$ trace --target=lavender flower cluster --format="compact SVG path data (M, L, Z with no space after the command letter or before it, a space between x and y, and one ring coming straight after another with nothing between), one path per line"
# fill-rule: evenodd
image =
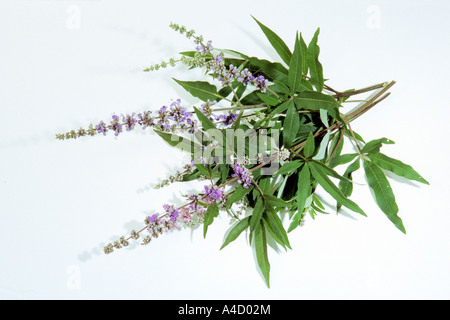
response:
M222 186L221 188L214 186L210 187L206 185L204 187L205 191L205 194L203 198L203 201L208 204L211 204L217 201L221 201L224 199L225 195L225 190Z
M233 167L234 173L232 176L238 178L238 183L242 185L245 189L249 188L252 183L253 176L245 166L241 166L238 162L235 162Z
M257 77L255 76L246 68L240 72L235 66L231 64L226 68L223 58L223 54L221 53L215 56L213 54L211 51L211 41L208 41L206 46L202 44L197 46L196 50L201 52L202 55L209 54L214 58L206 64L207 68L215 72L219 75L218 79L222 84L222 86L226 86L230 85L235 80L245 85L252 84L256 86L260 91L264 93L268 85L268 81L265 77L261 75Z
M202 223L203 221L206 210L205 204L211 204L215 202L222 202L225 198L225 189L222 187L205 185L204 187L205 193L188 195L187 198L192 201L187 205L177 208L172 205L166 204L162 205L164 210L162 214L157 213L145 218L145 228L138 232L133 230L129 238L122 237L117 241L111 243L104 247L104 253L109 254L115 250L129 245L128 241L130 238L135 240L139 239L139 232L146 230L150 234L143 238L142 246L150 243L152 239L156 239L160 235L175 229L180 229L184 227L196 225ZM203 206L198 203L203 201Z
M75 139L86 135L93 136L97 134L101 134L106 135L107 132L112 131L116 137L125 130L130 131L134 129L136 125L141 126L143 130L148 127L152 127L158 130L166 132L185 131L190 133L194 133L198 131L197 120L192 120L193 114L186 111L185 107L181 107L181 100L179 99L172 102L169 107L163 106L153 114L152 111L145 111L142 113L134 113L120 116L116 115L112 115L112 119L108 125L101 120L97 125L90 125L88 129L80 129L77 131L73 130L63 134L57 134L56 138L61 140L68 139Z
M221 81L223 86L230 85L233 80L237 80L245 85L252 84L256 86L260 91L264 93L268 85L268 80L262 75L257 77L251 74L251 73L247 68L241 71L238 70L235 66L231 65L227 68L224 62L222 52L215 56L212 52L212 41L210 40L204 45L202 36L195 36L195 31L193 30L188 31L185 26L181 26L171 22L170 27L174 30L180 32L180 34L184 34L188 39L192 37L194 38L194 43L197 45L195 49L203 56L210 55L213 59L208 61L201 57L195 57L191 59L182 58L181 61L191 66L198 67L206 66L208 70L216 72L219 76L219 80Z

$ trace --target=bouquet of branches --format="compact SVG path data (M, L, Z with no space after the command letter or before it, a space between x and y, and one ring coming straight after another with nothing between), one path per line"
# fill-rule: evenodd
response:
M238 51L217 48L194 31L174 23L169 26L195 43L195 50L180 52L180 57L146 68L146 72L181 64L187 65L189 70L196 68L204 70L206 79L195 81L173 80L199 101L197 105L186 106L177 98L161 108L140 113L113 115L111 120L57 135L57 139L63 140L111 133L116 136L139 127L143 129L150 128L170 145L188 152L190 160L185 166L156 186L161 189L171 183L198 180L205 186L198 193L186 195L185 204L178 207L166 203L159 213L146 217L140 230L134 230L104 248L106 254L129 245L129 241L138 240L147 245L162 234L175 229L203 225L203 236L207 234L208 228L219 215L227 215L233 224L224 238L221 250L245 232L256 255L257 264L268 287L270 267L268 256L268 243L269 239L285 249L291 249L288 234L303 224L305 217L328 212L317 192L319 186L336 201L336 213L344 207L360 215L366 215L362 208L349 198L353 190L352 174L362 167L368 185L373 192L376 203L389 220L402 232L406 233L393 192L384 171L389 171L404 178L428 184L411 166L379 152L383 144L394 144L392 140L383 137L366 142L349 124L387 97L394 81L381 83L370 87L340 91L334 89L325 83L322 66L319 60L318 28L308 45L297 31L292 51L276 33L254 18L272 46L279 55L280 61L274 62L247 55ZM360 103L353 111L343 114L341 110L344 103ZM352 144L354 152L341 154L346 141ZM337 172L336 167L346 165L343 175ZM356 100L352 97L367 94L365 99Z

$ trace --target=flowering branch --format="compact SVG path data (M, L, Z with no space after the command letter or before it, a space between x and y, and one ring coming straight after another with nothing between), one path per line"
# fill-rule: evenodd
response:
M319 60L318 29L308 45L297 32L293 52L276 33L255 19L282 62L275 62L248 56L240 52L213 48L212 44L185 27L172 23L170 27L194 42L195 50L180 53L182 57L148 67L143 71L152 71L181 63L191 68L202 68L214 82L174 80L199 101L198 106L182 107L179 99L155 111L112 116L111 121L92 124L87 128L55 135L58 140L73 139L113 132L116 137L125 131L131 131L138 127L145 129L150 127L172 146L179 146L177 132L191 139L184 144L191 157L191 162L155 186L160 189L170 183L196 180L205 181L202 192L185 196L186 204L178 207L168 204L163 205L163 210L145 218L143 228L108 244L103 250L107 254L128 245L130 240L141 239L144 246L165 232L201 224L205 237L208 228L221 211L226 211L235 222L221 248L226 247L247 229L255 251L257 263L268 286L270 266L267 253L268 237L286 249L291 249L287 234L303 224L308 213L313 219L318 213L326 213L326 208L316 195L318 185L336 201L337 213L344 207L365 217L365 212L350 198L353 188L352 174L362 166L378 207L401 232L406 232L399 214L394 195L384 171L390 171L405 178L428 184L411 166L382 154L380 150L383 144L393 144L392 140L385 138L372 140L366 143L351 127L350 123L388 97L395 82L383 83L357 90L338 91L325 83L322 65ZM356 143L357 153L342 154L345 137ZM343 103L362 101L361 105L345 115L340 112ZM376 91L368 99L348 100L350 96ZM286 231L281 218L286 211L290 225ZM336 172L335 167L348 164L343 176ZM232 207L239 204L242 208L237 215ZM335 185L331 178L339 179L339 185Z

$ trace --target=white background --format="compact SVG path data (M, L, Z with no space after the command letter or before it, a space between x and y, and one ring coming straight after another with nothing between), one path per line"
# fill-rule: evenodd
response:
M0 196L0 297L8 299L438 299L450 299L450 223L447 127L449 116L449 1L443 1L142 1L102 0L98 1L2 0L0 4ZM171 21L193 28L217 47L234 49L255 56L276 60L277 56L250 15L274 29L292 48L296 29L309 41L317 27L321 28L319 42L324 73L331 86L341 90L361 87L396 79L391 96L353 124L353 129L369 140L386 136L397 143L383 148L385 153L412 165L432 184L428 186L391 180L407 235L400 233L377 207L366 185L357 186L352 198L369 214L367 218L355 215L320 215L314 220L308 218L304 227L290 234L291 252L269 250L271 265L271 289L267 289L257 269L251 249L243 236L219 252L224 234L229 227L226 217L217 218L204 241L201 229L179 231L164 236L146 247L135 245L106 257L101 251L105 244L141 226L145 215L158 211L165 202L179 204L180 190L193 190L193 186L174 185L166 189L153 190L152 186L182 166L185 158L162 142L155 134L138 130L115 139L112 135L68 141L55 141L54 134L110 118L112 113L129 113L158 108L180 97L186 106L197 102L176 86L171 77L188 80L200 77L199 72L187 72L182 66L151 73L141 72L143 68L193 48L193 44L168 28ZM356 181L365 185L364 175L356 174Z

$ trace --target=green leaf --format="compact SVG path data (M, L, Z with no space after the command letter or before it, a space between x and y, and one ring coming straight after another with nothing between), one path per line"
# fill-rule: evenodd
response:
M242 232L246 230L249 226L250 217L246 217L235 224L228 234L221 247L220 250L224 248L226 246L231 242L237 239Z
M333 158L330 162L330 167L333 168L340 165L345 164L351 161L358 156L358 153L355 153L351 154L346 154L337 156Z
M275 172L273 176L276 176L281 174L284 175L291 173L295 171L303 164L303 161L299 160L296 160L285 163L277 172Z
M314 163L314 165L321 167L322 171L327 175L340 180L343 181L347 181L349 180L339 174L333 169L329 167L323 163L318 161L313 160L310 162Z
M299 114L298 113L294 103L292 100L289 100L288 108L286 113L286 117L284 121L283 138L283 143L286 148L287 148L291 147L293 142L296 137L298 130L300 126Z
M303 59L301 46L299 37L297 32L295 44L294 51L290 60L288 78L288 84L290 88L292 93L294 93L298 91L301 81L302 77L303 65Z
M255 251L258 265L263 275L265 280L268 287L270 287L269 281L270 269L270 264L268 258L267 245L267 241L264 224L261 222L257 226L254 232L254 239Z
M311 189L311 176L308 164L307 162L299 174L298 183L297 201L298 213L302 213L305 207L306 201L306 200L310 195L312 190Z
M294 215L290 224L287 231L289 233L296 229L300 224L301 220L302 220L303 216L302 212L299 211Z
M315 149L315 140L313 135L312 132L310 132L303 149L304 155L307 158L311 157L314 153Z
M168 143L172 146L188 152L193 153L194 152L194 148L197 148L197 150L201 150L201 145L198 144L194 142L189 139L173 134L167 132L163 132L158 130L154 130L155 134L156 133Z
M255 105L260 104L263 102L259 96L258 97L258 93L260 93L260 89L253 91L244 96L241 100L241 104L244 105Z
M270 117L272 117L283 112L287 110L291 103L291 100L289 100L282 103L277 107L270 113Z
M337 131L339 132L334 133L334 136L330 144L329 151L329 153L330 155L334 153L334 157L338 157L341 153L343 148L344 143L343 134L344 134L342 130Z
M265 194L264 197L265 200L269 206L276 207L284 208L285 207L290 207L291 205L287 202L273 195Z
M201 99L203 101L207 102L208 100L213 101L218 98L222 99L225 98L218 94L216 86L213 85L208 82L200 81L183 81L172 78L192 95L197 98Z
M282 60L288 65L290 64L290 61L292 54L290 50L283 40L274 32L263 24L253 17L253 18L258 24L262 30L273 47L279 55Z
M278 215L266 202L266 210L263 215L263 220L266 227L275 241L276 241L286 249L287 248L292 249L290 245L286 231L283 226L281 219Z
M218 95L224 98L228 97L232 92L232 87L230 86L224 86L218 91ZM216 98L215 101L219 102L223 98Z
M375 195L375 199L377 204L381 210L385 213L388 218L398 229L404 233L406 233L405 228L401 219L397 214L398 213L398 209L392 189L384 173L375 163L368 161L364 161L363 165L367 181L370 187L373 191Z
M312 158L315 160L322 160L325 156L327 149L329 141L331 134L331 132L327 132L327 134L323 137L319 147L319 149L315 156Z
M374 154L379 152L382 145L383 144L394 144L394 141L391 140L387 138L379 138L381 139L377 139L370 141L364 145L364 146L361 151L363 152L361 153L369 153Z
M184 182L196 180L201 176L201 172L197 170L192 173L186 174L183 176L183 180L182 181Z
M257 57L252 57L248 59L249 63L250 63L249 68L253 74L263 73L268 80L272 82L275 81L279 81L283 83L288 83L288 71L281 63L268 61L268 60L256 58Z
M287 86L287 85L280 81L274 81L274 85L270 86L269 88L273 90L284 94L288 96L290 95L290 92L288 87Z
M237 58L247 60L249 57L246 55L242 53L235 50L229 49L224 49L216 48L217 51L231 56ZM194 53L196 52L198 51L194 51Z
M220 174L220 183L222 184L226 182L227 181L230 169L229 165L225 164L219 164L218 166Z
M250 219L250 230L253 231L258 224L259 226L260 221L264 211L264 200L260 197L259 197L254 207L253 212Z
M237 130L239 128L241 119L244 112L244 111L242 108L241 111L240 111L238 116L234 122L232 126L233 131L234 130Z
M320 92L323 90L324 83L323 74L323 69L321 64L318 59L320 51L320 49L317 44L318 40L318 36L320 32L320 28L318 28L307 49L307 60L310 71L311 81L316 88L317 91Z
M313 162L309 162L309 167L312 175L323 188L327 192L341 204L349 209L362 215L366 216L363 210L355 203L349 199L345 197L339 188L335 185L333 183L328 177L326 173L322 168L322 167Z
M326 109L320 109L320 118L322 122L325 126L327 128L329 127L328 118L328 113Z
M306 43L303 38L301 32L300 35L300 43L302 59L302 66L303 74L306 75L308 74L308 70L307 55L307 47Z
M343 175L344 179L345 178L349 180L341 180L339 183L339 187L342 192L344 196L348 197L352 195L353 189L352 174L360 168L360 158L357 158L353 163L349 165ZM337 211L339 211L342 205L338 204L337 205Z
M279 104L281 102L276 98L267 94L257 93L257 94L261 100L265 102L268 106L275 106Z
M214 202L213 204L209 205L207 210L206 211L203 224L204 224L203 233L204 239L206 236L207 230L209 225L211 225L215 217L217 217L219 214L217 203Z
M210 175L210 171L209 173L208 167L207 169L204 165L197 163L195 163L195 165L198 171L203 175L207 177L211 176Z
M239 201L243 199L244 196L250 192L253 188L253 186L251 186L248 188L244 188L241 186L239 186L239 187L235 189L233 193L229 196L227 202L226 209L229 209L232 205L234 203Z
M216 127L208 117L206 116L199 110L195 107L194 106L194 110L195 112L197 117L202 124L202 126L205 131L211 129L217 129Z
M298 109L310 110L315 111L320 111L320 109L327 110L329 113L332 109L336 110L339 106L339 104L332 96L318 92L310 91L304 91L299 94L294 100Z
M403 177L407 179L417 181L429 185L429 182L426 180L417 172L409 165L404 163L399 160L391 158L381 153L377 153L375 154L370 154L369 157L373 162L383 169L390 171L399 176Z

